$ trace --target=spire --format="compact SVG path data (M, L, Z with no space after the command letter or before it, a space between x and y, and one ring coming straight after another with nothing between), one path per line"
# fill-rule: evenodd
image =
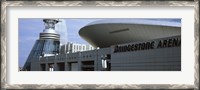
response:
M47 29L51 29L55 30L55 23L56 25L59 21L59 19L43 19L43 20L45 27L46 31Z
M40 32L40 39L54 39L59 40L60 39L60 35L55 31L55 26L59 21L60 23L59 19L43 19L44 24L45 28L41 34Z

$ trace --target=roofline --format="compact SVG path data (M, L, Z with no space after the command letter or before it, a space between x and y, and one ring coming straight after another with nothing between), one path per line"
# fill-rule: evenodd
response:
M128 24L143 25L147 25L162 26L177 27L181 27L181 23L177 22L163 21L156 20L142 19L129 19L131 20L125 19L108 19L104 20L100 20L96 21L90 23L85 26L84 27L92 25L108 24Z

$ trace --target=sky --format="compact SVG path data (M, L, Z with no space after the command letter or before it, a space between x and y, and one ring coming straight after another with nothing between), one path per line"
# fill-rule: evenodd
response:
M43 32L44 26L44 24L43 19L35 18L19 18L18 21L18 26L19 24L18 30L19 50L19 67L23 67L24 64L35 42L35 41L39 39L39 33ZM71 42L83 44L90 44L83 39L79 36L78 31L83 27L90 23L94 22L95 21L102 20L102 18L90 19L85 19L81 18L83 19L60 19L61 23L60 21L56 26L56 30L60 35L60 42L63 44L67 42ZM158 21L164 21L168 23L170 22L181 23L181 19L149 19L147 20Z

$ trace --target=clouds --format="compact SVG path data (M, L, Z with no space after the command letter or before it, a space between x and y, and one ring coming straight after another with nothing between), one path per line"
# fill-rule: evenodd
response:
M68 41L68 35L67 28L66 24L65 19L60 19L59 18L60 22L56 24L55 28L56 32L60 34L60 43L63 44Z

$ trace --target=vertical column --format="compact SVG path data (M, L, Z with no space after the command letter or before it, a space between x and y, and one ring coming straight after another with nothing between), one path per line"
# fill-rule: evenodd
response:
M49 71L49 67L47 62L45 65L45 71Z
M68 62L68 53L66 53L65 56L65 62L64 60L65 66L65 70L63 71L70 71L70 70ZM69 43L68 45L67 52L71 51L70 50L69 46L71 45Z
M82 59L81 56L82 58L82 53L80 51L78 54L78 71L82 71Z
M82 71L82 67L81 69L82 65L82 62L80 61L78 61L78 71Z
M69 71L70 69L70 67L68 63L69 62L65 62L65 71Z
M54 62L53 67L54 72L55 71L59 71L58 64Z
M98 50L95 50L94 57L94 70L97 71L98 71Z

